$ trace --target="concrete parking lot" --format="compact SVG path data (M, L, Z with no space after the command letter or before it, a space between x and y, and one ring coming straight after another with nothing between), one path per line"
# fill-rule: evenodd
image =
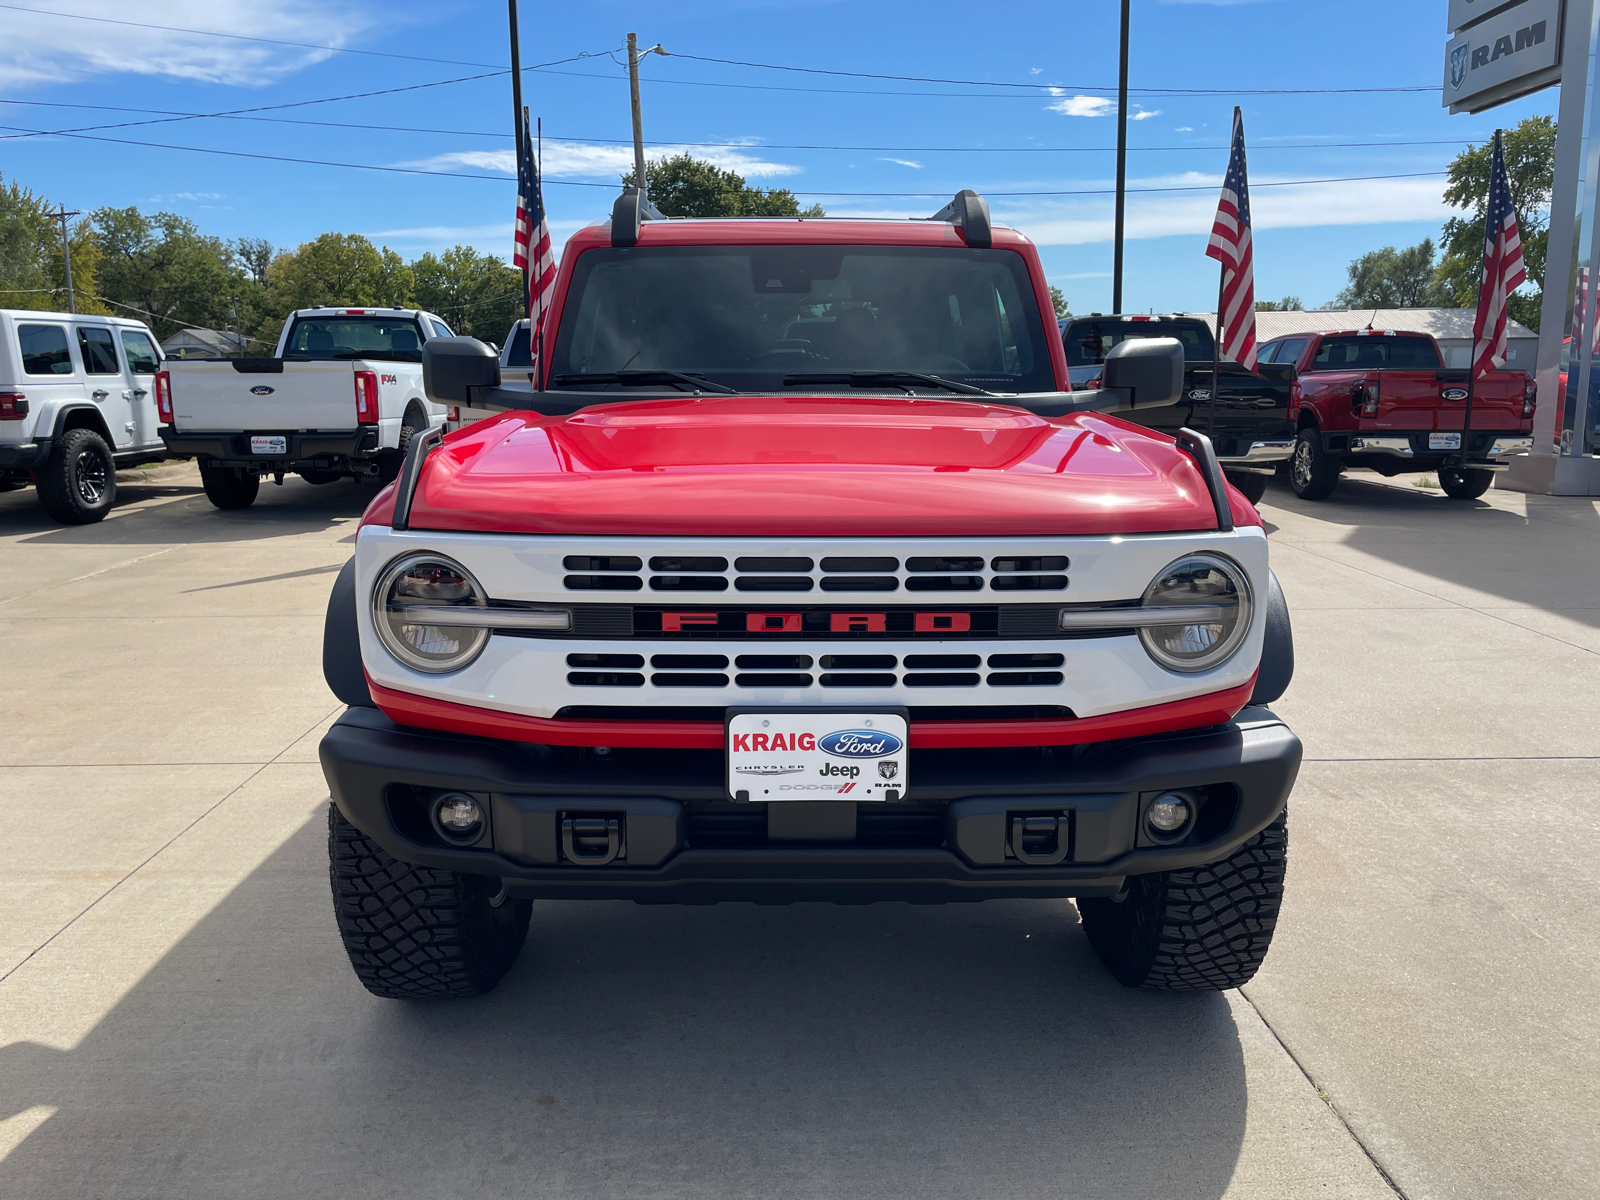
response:
M21 1197L504 1196L663 1197L1472 1197L1593 1197L1600 1167L1592 904L1597 885L1594 727L1600 708L1600 509L1591 501L1493 493L1471 504L1358 472L1327 502L1306 505L1275 484L1262 505L1296 626L1299 674L1279 709L1306 741L1307 761L1290 807L1291 863L1286 917L1264 971L1242 994L1169 996L1125 992L1097 964L1068 901L940 906L536 904L528 948L501 988L483 1001L412 1005L374 1000L357 985L334 933L324 853L326 794L315 745L338 710L318 671L323 603L371 490L290 480L243 513L212 510L188 466L143 475L102 525L52 526L27 491L0 496L0 652L6 701L0 772L8 824L0 855L0 1195Z

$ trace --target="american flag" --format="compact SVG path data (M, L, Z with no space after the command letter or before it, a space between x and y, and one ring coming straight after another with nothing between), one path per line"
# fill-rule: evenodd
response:
M1206 255L1222 262L1223 270L1221 310L1218 314L1218 337L1223 357L1241 364L1253 372L1256 364L1256 325L1254 304L1252 232L1249 202L1245 145L1241 110L1235 107L1231 154Z
M1496 130L1486 216L1485 254L1475 323L1473 360L1474 378L1478 378L1502 366L1506 360L1507 340L1507 299L1510 293L1527 278L1520 242L1520 236L1503 157L1500 134Z
M528 312L535 332L543 317L557 275L536 161L526 127L518 167L518 192L514 233L513 264L524 272L527 289ZM537 344L530 339L530 346Z

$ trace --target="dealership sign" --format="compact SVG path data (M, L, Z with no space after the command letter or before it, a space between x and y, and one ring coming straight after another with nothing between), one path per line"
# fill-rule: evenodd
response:
M1452 0L1450 15L1453 28L1458 19L1472 21L1446 44L1443 68L1443 104L1455 112L1476 112L1559 82L1564 0L1525 0L1497 10L1490 0ZM1482 18L1482 11L1493 13Z

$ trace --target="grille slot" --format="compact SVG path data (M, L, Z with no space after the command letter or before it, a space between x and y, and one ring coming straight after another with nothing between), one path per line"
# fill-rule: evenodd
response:
M976 668L982 663L979 655L948 654L906 655L903 666L908 670L927 669Z
M991 673L987 679L987 684L992 687L1015 686L1058 686L1064 681L1062 672L1039 671L1035 672Z
M566 678L570 686L619 687L639 687L644 685L644 675L636 673L608 672L570 672Z
M740 655L735 660L736 666L742 670L771 671L798 670L807 670L814 664L810 655Z
M904 676L904 685L908 687L961 687L978 686L981 677L976 673L943 672L943 673L909 674Z
M747 592L810 592L813 587L813 580L808 576L756 576L739 576L735 581L736 590Z
M896 666L896 657L892 655L822 655L821 666L826 670L842 669L847 670L872 670L891 669Z
M856 673L823 673L820 678L821 687L869 688L876 687L894 687L896 680L895 674L890 673L876 674Z
M586 574L588 575L567 575L564 580L564 586L570 590L602 590L633 591L642 589L642 581L638 576Z
M676 591L714 592L726 591L728 584L726 578L719 576L700 576L669 575L665 576L652 576L650 580L651 589L657 591Z
M695 669L719 669L728 667L728 658L722 655L696 654L659 654L652 656L651 666L658 669L697 670Z
M640 668L644 666L644 658L640 654L572 653L566 656L567 666L577 668Z
M705 572L722 572L727 570L728 562L726 558L714 557L654 556L649 561L651 571L669 572L676 574L689 574Z
M820 561L824 573L871 573L894 572L900 567L898 559L891 557L825 557Z
M899 581L895 576L843 576L841 577L824 577L821 582L821 590L825 592L891 592L898 589Z
M991 560L991 569L997 573L1051 573L1065 571L1069 565L1069 559L1065 556L1036 556L1032 557L997 557Z
M642 565L640 558L629 556L603 556L569 555L563 559L563 567L569 571L581 572L638 571Z
M1061 575L996 575L991 580L991 587L998 591L1037 590L1065 590L1068 586L1068 577Z
M1020 654L993 654L988 657L987 664L990 668L1044 668L1059 667L1064 664L1064 655L1057 653L1024 653Z
M656 673L651 676L651 684L656 687L722 688L728 685L728 676L724 674L696 673Z
M978 591L983 589L983 581L981 576L963 576L941 575L939 576L914 576L906 580L907 591L917 592L952 591Z
M983 559L979 557L914 557L907 560L906 569L912 573L959 573L981 571L983 567Z
M737 675L735 681L737 686L755 688L806 688L811 686L813 681L810 674L802 673L748 673Z
M808 557L742 557L735 560L735 567L738 572L769 573L791 572L795 571L808 572L814 568L814 560Z

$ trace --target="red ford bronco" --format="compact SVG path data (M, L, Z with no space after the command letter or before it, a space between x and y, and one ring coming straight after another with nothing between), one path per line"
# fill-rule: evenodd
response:
M1291 487L1302 499L1321 500L1332 494L1340 473L1348 466L1367 466L1388 477L1410 472L1437 471L1440 487L1452 498L1475 499L1489 489L1495 473L1509 467L1496 456L1531 451L1536 389L1533 378L1523 371L1493 371L1477 381L1472 390L1471 443L1463 457L1462 438L1468 401L1468 369L1444 369L1437 343L1427 334L1364 329L1285 336L1260 347L1259 362L1297 367L1289 415L1299 431L1288 465Z
M1113 415L1173 404L1183 380L1183 347L1174 339L1127 340L1107 357L1100 389L1074 393L1036 249L965 191L932 220L653 220L630 188L606 222L577 232L566 247L532 390L503 388L493 350L468 338L432 339L423 348L428 394L436 402L507 410L454 433L428 430L412 442L400 478L373 502L328 604L324 675L347 709L320 745L331 796L329 852L338 926L360 982L381 997L472 995L490 990L520 952L534 899L618 899L665 903L1075 898L1087 936L1113 974L1130 987L1224 990L1250 980L1266 954L1282 899L1286 809L1301 743L1269 709L1293 674L1292 633L1258 513L1225 480L1209 441L1188 429L1165 435Z

